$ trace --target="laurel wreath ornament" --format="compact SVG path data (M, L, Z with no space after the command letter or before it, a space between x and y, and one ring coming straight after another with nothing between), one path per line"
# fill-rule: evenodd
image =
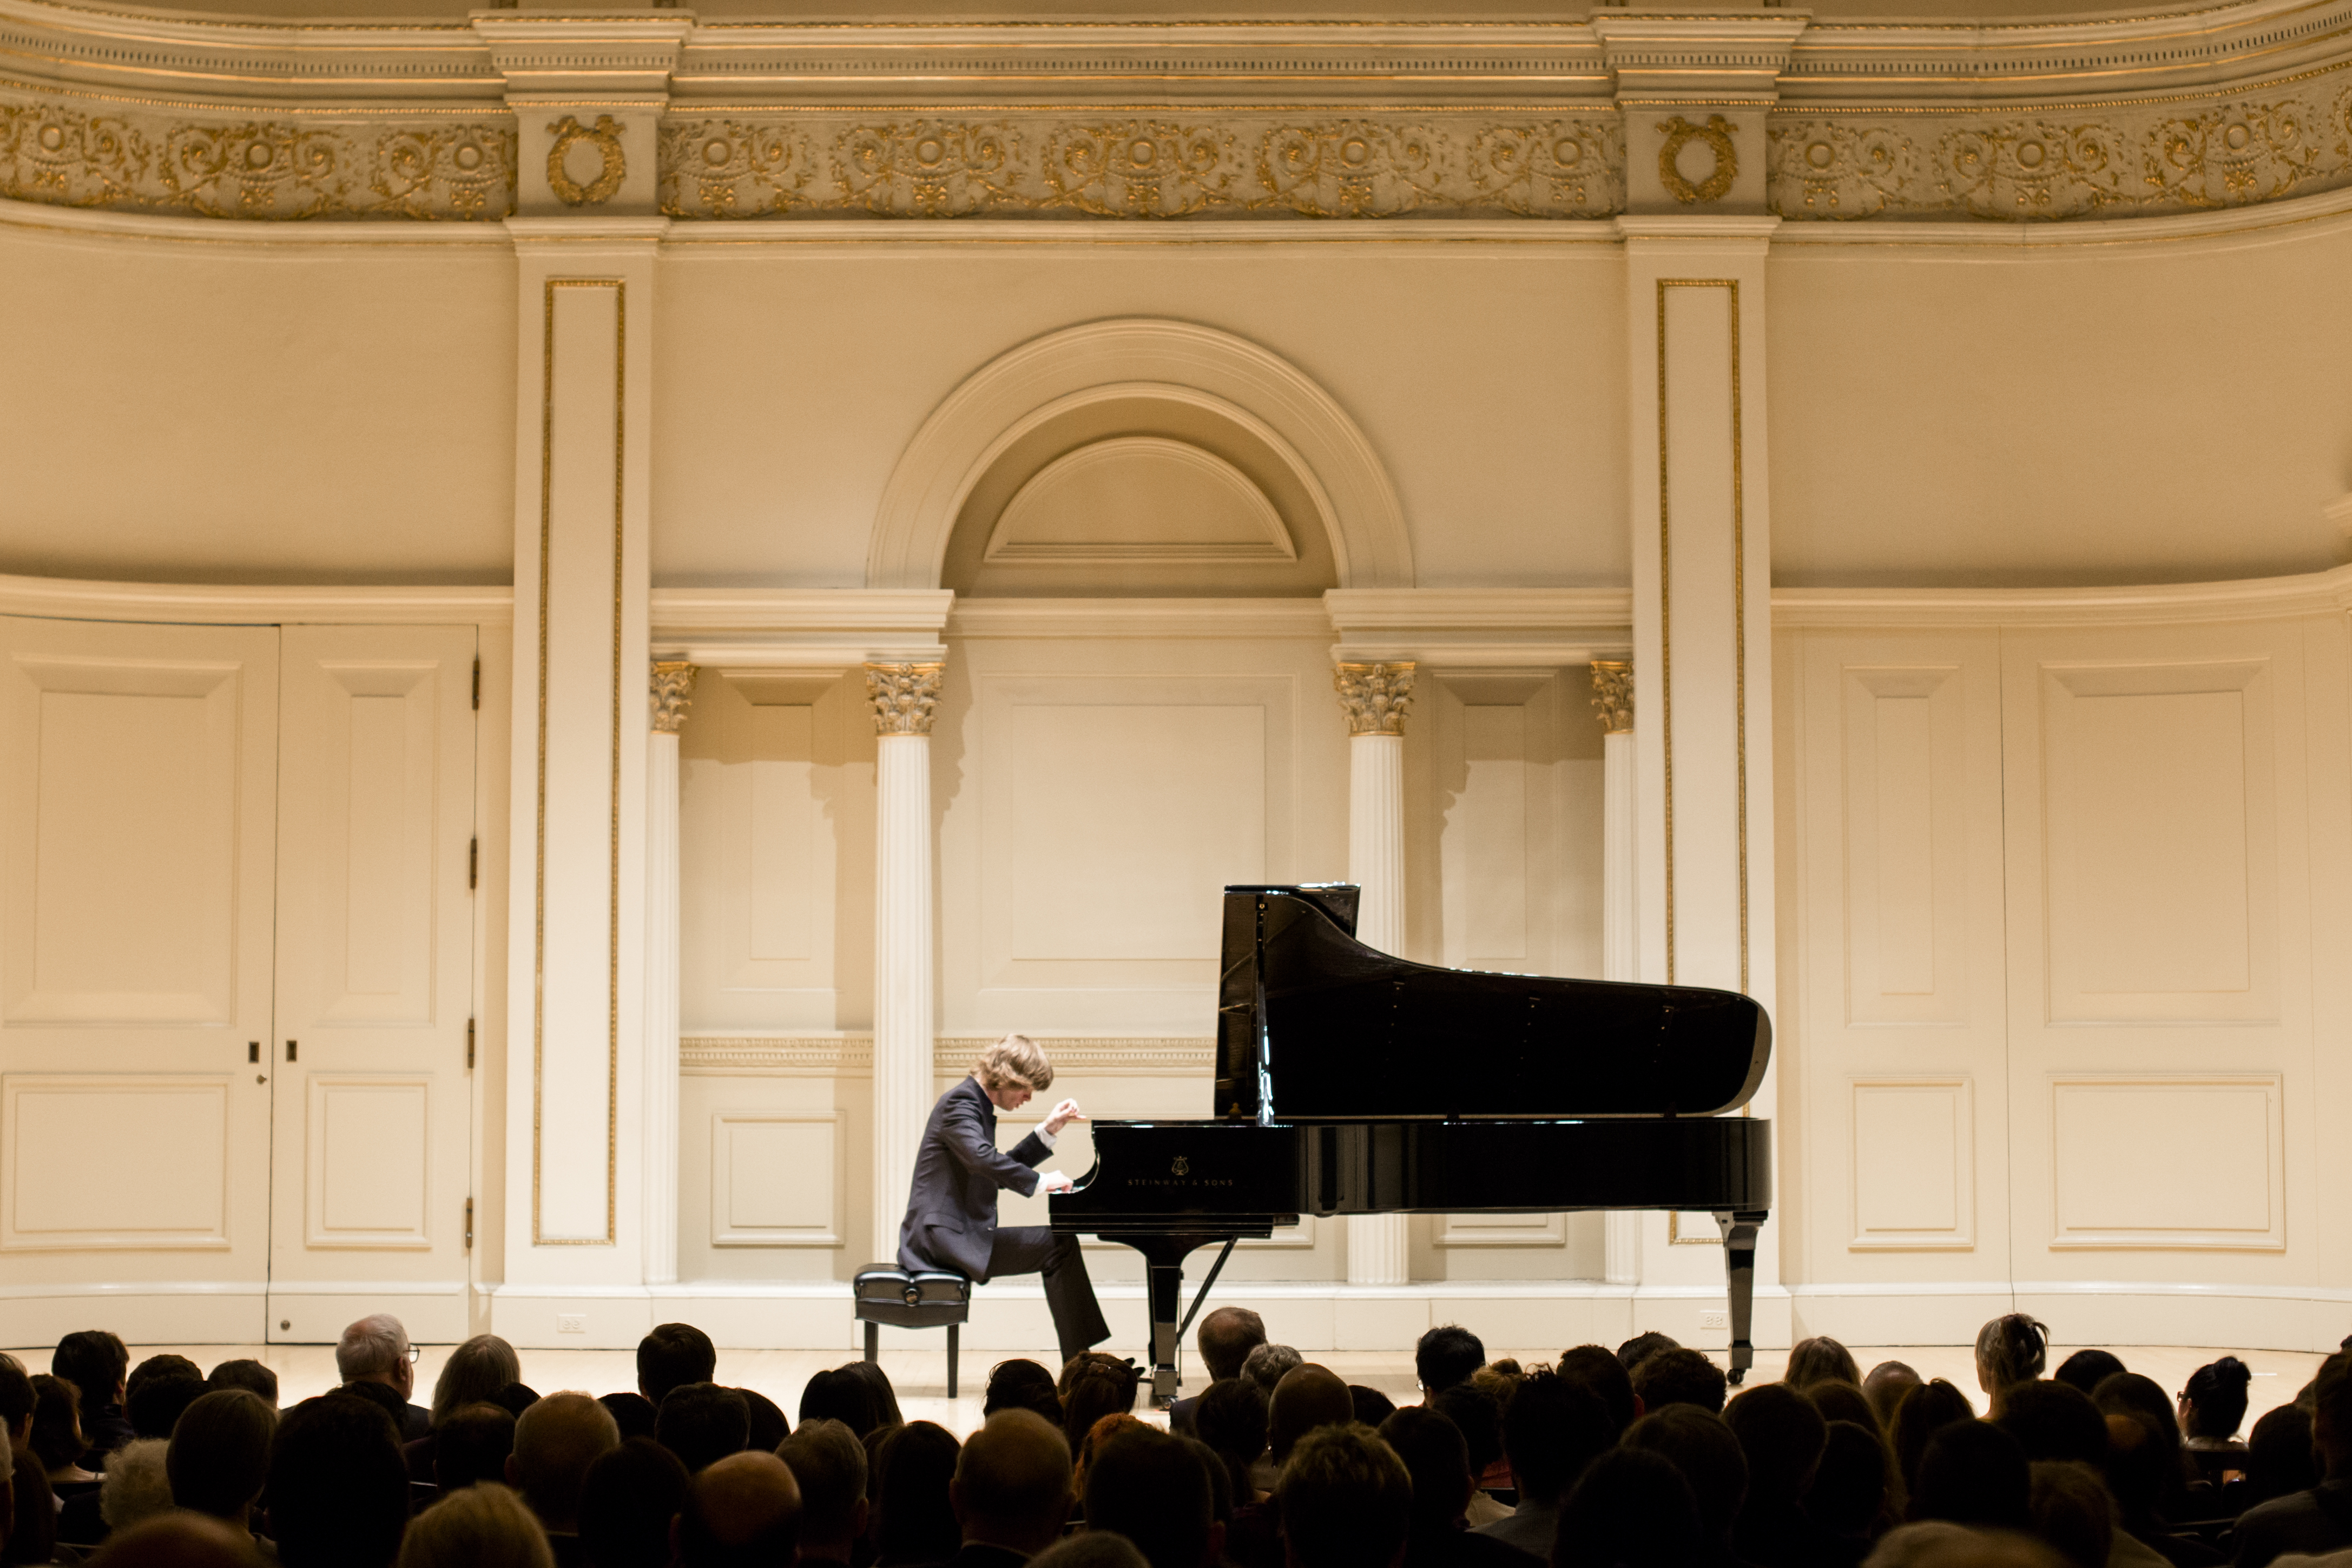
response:
M1678 202L1687 205L1717 200L1728 192L1737 177L1738 163L1732 138L1735 128L1720 114L1711 114L1706 126L1696 125L1677 114L1657 127L1666 139L1661 150L1659 168L1661 182ZM1695 184L1682 174L1676 162L1685 147L1694 140L1703 142L1714 152L1715 166L1706 179Z
M554 138L547 163L548 184L555 195L568 205L576 207L601 204L615 194L625 178L626 165L619 125L610 115L599 115L593 128L582 126L574 116L567 115L548 126ZM593 143L602 159L598 174L584 185L571 178L564 164L572 147L583 141Z

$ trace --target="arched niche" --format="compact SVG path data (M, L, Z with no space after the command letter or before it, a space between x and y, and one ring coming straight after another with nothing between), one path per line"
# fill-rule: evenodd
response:
M1088 483L1135 482L1151 458L1144 441L1193 448L1192 458L1162 449L1160 459L1189 462L1203 480L1217 468L1246 479L1286 527L1288 559L1216 549L1244 537L1248 500L1237 498L1234 515L1181 544L1198 547L1190 562L1168 542L1108 534L1106 544L1129 548L1125 572L1105 552L1068 592L1118 591L1122 580L1170 593L1313 593L1322 586L1404 586L1412 584L1411 553L1395 493L1364 435L1323 388L1276 355L1237 336L1187 322L1129 318L1062 330L1017 347L975 373L935 410L908 446L885 489L867 567L869 587L937 587L954 576L987 571L998 592L1054 592L1055 568L1044 551L1006 552L1005 510L1024 494L1064 482L1073 495ZM1094 462L1082 449L1117 441L1131 444ZM1057 537L1049 522L1037 537Z

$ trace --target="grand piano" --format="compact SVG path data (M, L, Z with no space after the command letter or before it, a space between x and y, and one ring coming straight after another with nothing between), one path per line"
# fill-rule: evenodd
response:
M1769 1057L1770 1022L1751 998L1723 991L1450 970L1401 960L1356 941L1357 887L1330 884L1225 889L1213 1114L1206 1120L1095 1121L1096 1165L1070 1190L1049 1200L1051 1227L1131 1246L1146 1258L1154 1402L1176 1397L1181 1340L1192 1313L1179 1314L1185 1259L1201 1247L1223 1245L1192 1306L1196 1313L1238 1239L1266 1237L1302 1215L1652 1209L1712 1212L1722 1233L1728 1280L1731 1383L1751 1367L1753 1253L1770 1200L1769 1122L1729 1113L1755 1094Z

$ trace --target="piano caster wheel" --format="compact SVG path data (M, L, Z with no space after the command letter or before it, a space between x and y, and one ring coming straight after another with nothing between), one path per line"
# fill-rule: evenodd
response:
M1747 1373L1747 1369L1735 1367L1727 1373L1727 1381L1731 1387L1738 1387L1743 1384Z

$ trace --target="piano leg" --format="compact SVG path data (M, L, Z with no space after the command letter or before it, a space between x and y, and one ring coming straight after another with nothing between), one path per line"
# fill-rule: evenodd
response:
M1759 1228L1768 1215L1765 1211L1716 1211L1715 1215L1724 1240L1727 1279L1730 1333L1728 1384L1739 1386L1754 1362L1752 1330L1754 1260Z
M1190 1253L1213 1238L1195 1236L1106 1234L1101 1238L1132 1247L1143 1255L1147 1268L1152 1406L1164 1409L1177 1399L1180 1376L1179 1360L1183 1261Z

